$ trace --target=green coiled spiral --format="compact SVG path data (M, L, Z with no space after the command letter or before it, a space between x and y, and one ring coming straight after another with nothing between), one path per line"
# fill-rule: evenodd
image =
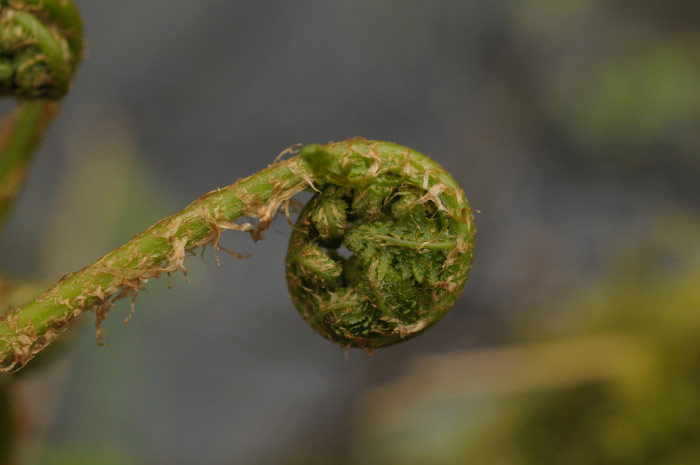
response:
M325 146L306 146L301 154L314 170L318 192L302 211L291 237L286 263L286 276L292 298L299 312L312 327L326 337L344 346L355 346L368 349L394 344L419 334L440 320L454 304L465 284L472 263L475 231L472 212L463 192L449 173L431 159L409 148L387 142L352 139ZM345 256L338 251L342 246L352 255Z
M192 251L212 243L217 250L222 230L248 231L258 241L277 213L297 193L309 189L317 193L301 213L291 237L286 262L286 275L293 301L304 318L322 335L344 346L356 346L367 350L399 342L421 333L441 319L460 296L471 267L476 233L471 209L464 194L450 174L428 157L399 144L355 138L343 142L305 146L298 155L274 164L253 175L202 196L180 212L166 218L85 268L62 278L55 286L20 308L11 309L0 320L0 370L18 370L58 337L80 313L93 310L100 322L117 298L132 296L153 277L185 270L184 259ZM240 221L245 218L258 218L258 225ZM339 251L342 245L353 255L346 257Z
M475 230L472 211L464 194L450 174L432 160L412 149L392 143L355 138L343 142L305 146L299 155L273 165L254 175L204 196L179 213L165 219L84 269L63 278L59 283L21 308L12 308L0 318L0 370L14 370L23 366L65 330L72 319L87 310L94 310L100 322L116 298L133 294L151 278L184 269L184 257L195 249L213 243L217 249L220 232L227 229L249 231L258 241L278 210L295 194L309 187L317 192L301 213L291 237L286 263L287 281L294 303L301 314L320 334L344 346L355 346L368 350L410 339L439 321L454 304L466 283L473 257ZM82 21L75 5L70 0L0 0L0 94L20 98L19 111L4 139L0 136L0 223L17 194L29 159L56 107L55 101L65 95L83 53ZM242 217L260 218L257 226L234 223Z
M69 89L74 72L82 57L83 49L82 21L78 10L72 2L64 0L0 0L0 95L28 98L61 99Z

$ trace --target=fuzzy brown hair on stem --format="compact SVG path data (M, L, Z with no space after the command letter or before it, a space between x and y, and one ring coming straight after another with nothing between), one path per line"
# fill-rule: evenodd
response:
M95 311L99 323L117 298L132 296L153 277L180 271L185 273L185 256L208 243L218 248L222 230L248 231L254 240L260 240L280 209L288 205L293 196L307 188L317 193L302 211L292 234L286 261L287 280L294 305L316 331L345 347L356 346L367 350L399 342L421 333L441 319L460 296L471 267L476 232L471 209L464 194L450 174L428 157L399 144L355 138L343 142L304 146L299 154L273 164L256 174L206 194L181 211L161 221L87 267L69 275L25 306L9 309L0 322L0 357L4 371L13 371L25 365L66 329L72 320L85 311ZM342 244L353 254L345 258L337 251ZM242 217L257 218L257 224L239 222Z

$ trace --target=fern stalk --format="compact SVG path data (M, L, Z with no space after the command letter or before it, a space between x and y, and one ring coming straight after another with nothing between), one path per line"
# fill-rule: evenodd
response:
M354 345L368 349L405 339L419 333L439 320L454 303L463 288L471 264L475 233L471 211L464 195L450 175L428 157L397 144L361 139L353 139L345 142L306 146L300 155L274 164L261 172L203 196L181 211L157 223L122 246L81 270L66 276L50 289L23 307L10 309L0 322L0 359L5 370L15 370L24 365L66 329L72 319L87 310L95 311L99 323L117 298L132 296L151 278L178 271L186 272L184 261L187 254L210 243L217 248L221 232L225 230L248 231L256 241L260 239L280 208L299 192L309 188L321 192L336 189L357 192L363 200L376 194L389 196L379 203L378 219L388 219L389 210L407 188L412 192L408 210L427 208L439 221L444 231L436 231L453 243L437 263L424 262L416 263L416 273L429 275L431 266L439 268L441 282L420 282L412 276L403 283L391 282L399 293L408 292L410 287L422 286L435 298L421 314L412 315L412 322L399 321L402 308L396 308L397 315L378 315L372 298L356 293L349 278L342 289L324 284L313 275L322 276L321 270L331 258L333 245L324 244L316 229L307 239L328 252L308 259L306 268L299 268L295 248L300 236L292 236L288 261L288 275L295 268L299 281L290 281L290 291L302 315L322 334L345 346ZM378 325L382 330L352 336L352 329L340 323L338 338L327 330L340 316L364 316L365 323ZM334 301L337 297L319 296L320 292L336 292L354 292L350 312L309 304L319 298ZM401 228L411 226L416 220L409 214L401 217L401 227L394 234L382 224L382 235L405 241ZM428 240L414 243L409 251L422 260L432 241ZM234 222L243 217L259 219L257 225ZM376 243L390 249L381 236ZM357 218L358 228L366 222ZM366 275L373 276L372 270L368 268ZM301 223L296 227L308 229Z
M183 210L159 222L89 266L62 278L56 285L22 307L10 308L0 319L0 370L11 371L21 368L60 335L75 317L88 310L96 312L98 342L102 336L101 322L117 298L134 296L149 279L178 271L186 273L185 256L208 243L219 249L219 236L224 229L246 231L259 241L282 205L286 206L294 195L308 188L317 193L302 212L292 234L286 261L286 277L292 300L302 317L323 336L343 346L353 346L368 350L409 339L431 327L453 306L465 285L472 263L475 232L472 211L463 192L449 173L428 157L406 147L387 142L358 139L304 147L299 155L276 163L254 175L201 197ZM6 215L19 190L34 149L57 107L57 100L65 96L83 52L82 23L76 6L68 0L0 0L0 94L19 97L19 109L0 139L0 222ZM259 219L257 225L235 222L244 217ZM345 258L338 251L344 245L353 255Z
M28 168L31 163L33 156L46 128L54 117L58 106L56 102L37 100L26 100L21 102L9 117L0 135L0 229L5 221L21 189Z

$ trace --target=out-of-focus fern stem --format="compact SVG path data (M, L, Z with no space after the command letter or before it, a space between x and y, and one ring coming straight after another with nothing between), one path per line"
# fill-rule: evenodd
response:
M3 225L22 187L25 176L34 154L45 130L55 115L58 106L56 102L37 100L26 100L19 102L18 106L6 120L0 134L0 228Z
M58 109L58 102L68 91L76 68L83 54L82 22L78 9L70 0L0 0L0 95L17 97L18 101L17 107L0 128L0 227L3 223L20 191L29 165L45 131Z

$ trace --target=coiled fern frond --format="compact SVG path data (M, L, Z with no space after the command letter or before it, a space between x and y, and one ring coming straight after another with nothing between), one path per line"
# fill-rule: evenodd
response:
M61 0L0 0L0 95L8 95L25 98L58 99L62 98L68 90L75 70L82 57L83 48L82 22L78 9L71 1Z
M465 196L453 178L433 160L409 148L392 143L355 138L344 142L305 146L300 154L276 163L254 175L204 195L182 211L160 221L138 236L85 268L63 278L56 285L22 308L10 309L0 323L0 359L6 371L22 367L64 331L72 319L89 309L96 313L99 323L117 298L132 296L151 278L178 271L187 272L184 263L187 253L211 243L218 249L222 230L247 231L258 241L277 213L296 194L307 189L318 192L302 211L291 238L286 263L288 285L296 307L315 330L344 346L356 346L367 349L389 345L414 336L437 322L452 307L464 287L471 266L475 233L472 211ZM344 257L337 250L343 244L353 256ZM257 225L238 221L243 218L258 218Z
M287 280L294 303L304 318L321 334L341 344L369 349L392 344L417 335L441 319L453 305L464 287L471 264L475 233L472 212L462 191L452 177L431 159L411 149L392 143L354 139L345 142L304 148L301 155L311 166L320 191L304 208L293 232L287 257ZM336 251L341 244L353 255L344 257Z

